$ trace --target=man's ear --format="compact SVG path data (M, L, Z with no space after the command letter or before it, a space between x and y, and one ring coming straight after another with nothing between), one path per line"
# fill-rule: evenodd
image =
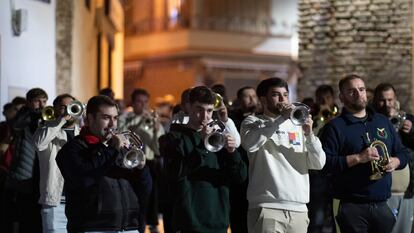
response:
M340 92L338 96L339 98L339 99L343 104L343 96Z

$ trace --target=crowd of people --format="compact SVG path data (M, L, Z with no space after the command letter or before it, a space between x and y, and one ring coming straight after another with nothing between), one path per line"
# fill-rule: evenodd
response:
M336 95L332 86L322 85L317 88L314 98L306 98L300 104L289 101L289 86L285 80L275 77L262 80L257 87L240 87L235 101L228 100L225 86L218 84L211 87L198 86L182 91L180 104L161 103L158 109L149 107L151 95L144 89L138 88L132 91L129 111L123 101L115 100L113 91L108 87L84 104L68 93L58 95L51 106L46 106L49 95L39 87L28 91L25 98L17 97L2 108L6 120L0 123L0 231L10 233L95 232L112 232L144 233L146 229L153 233L160 232L159 219L163 220L163 233L227 233L260 233L276 232L289 233L350 233L354 232L379 233L411 233L413 228L414 208L414 141L413 116L400 107L395 88L390 83L381 83L374 89L372 100L368 100L366 83L362 77L352 74L341 79L338 84L340 104L335 103Z

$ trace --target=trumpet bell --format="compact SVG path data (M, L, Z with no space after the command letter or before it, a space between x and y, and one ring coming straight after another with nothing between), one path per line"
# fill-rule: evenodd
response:
M294 125L300 126L304 124L309 116L309 114L310 108L306 105L302 103L293 103L294 108L292 110L290 115L290 119Z
M377 180L382 178L386 173L386 167L389 162L389 155L386 144L379 140L375 140L370 144L370 148L371 147L377 148L380 158L379 160L375 160L371 161L372 174L369 176L370 180Z
M220 94L216 93L214 93L214 97L213 110L216 111L220 110L222 108L223 102L223 98Z
M48 106L44 108L43 107L41 114L42 119L45 121L50 121L56 119L55 116L55 114L53 106Z
M225 139L226 141L224 134L221 132L215 131L207 136L204 141L205 147L208 151L215 152L219 151L220 150L224 147L225 143Z
M83 114L85 110L85 105L80 102L81 101L75 100L74 100L67 106L66 113L72 117L75 118L80 118Z
M141 168L143 168L145 164L145 155L143 151L134 147L126 152L122 159L122 166L128 169L132 169L136 167Z

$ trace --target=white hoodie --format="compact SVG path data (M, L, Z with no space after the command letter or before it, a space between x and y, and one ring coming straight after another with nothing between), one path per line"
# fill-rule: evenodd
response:
M247 193L247 198L249 202L249 209L261 207L287 210L305 212L307 211L306 203L309 203L309 180L308 169L320 170L324 166L326 157L321 144L318 138L312 134L304 136L301 126L294 126L290 120L286 120L281 116L273 118L263 115L257 116L249 116L242 122L241 129L241 137L242 145L248 153L249 163L249 183Z

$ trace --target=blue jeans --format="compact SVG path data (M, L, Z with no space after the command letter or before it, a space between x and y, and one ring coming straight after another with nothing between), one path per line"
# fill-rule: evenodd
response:
M41 214L42 219L43 233L65 233L67 232L66 227L67 223L67 219L65 213L65 204L59 204L58 206L54 206L42 205Z

